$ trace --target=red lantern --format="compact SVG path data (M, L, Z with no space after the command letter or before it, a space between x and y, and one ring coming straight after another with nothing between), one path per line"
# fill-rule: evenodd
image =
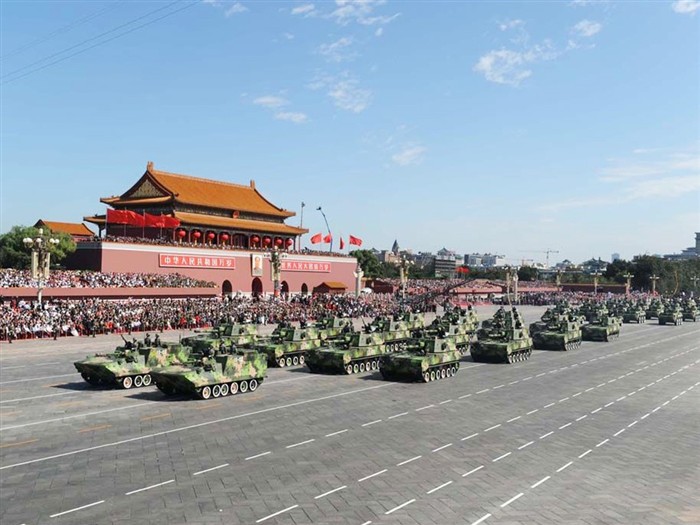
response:
M192 235L195 239L199 239L201 236L201 232L197 231L194 231Z
M260 240L261 239L257 236L253 236L252 235L251 240L254 244L257 244Z
M229 239L229 235L227 233L223 233L221 236L221 238L223 241L227 241Z
M283 240L280 238L276 238L275 241L275 245L277 246L281 246L283 244Z
M269 237L264 237L263 242L264 245L266 246L270 244L271 242L271 238Z
M209 240L213 240L215 237L216 236L215 233L211 232L210 231L207 235L207 237Z
M289 237L286 241L286 245L287 247L291 247L293 245L294 241L290 238Z
M178 230L177 234L180 238L184 238L187 234L188 233L184 230Z

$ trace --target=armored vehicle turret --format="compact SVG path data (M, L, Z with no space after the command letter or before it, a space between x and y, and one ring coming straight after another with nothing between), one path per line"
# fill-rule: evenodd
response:
M194 353L205 354L215 353L219 351L224 351L228 348L237 347L248 347L254 344L258 339L258 335L256 326L252 324L223 324L213 329L200 332L193 335L182 338L181 344L192 347Z
M183 365L175 365L152 372L153 381L160 390L168 395L183 394L204 399L222 397L256 390L266 376L267 366L267 356L250 349L240 349L225 353L221 353L208 357L204 357L194 362Z
M691 321L696 322L700 316L700 311L697 306L695 301L693 299L689 299L684 303L683 308L683 321Z
M456 312L452 312L440 317L436 317L432 323L422 331L416 331L417 336L439 337L452 340L456 346L457 350L463 355L468 352L473 341L475 332L478 327L478 320L475 326L472 318L461 315Z
M644 308L639 304L631 303L627 305L622 314L622 323L631 323L644 324L646 319L646 313Z
M117 347L114 352L106 354L96 354L73 364L86 382L94 386L114 386L128 389L135 387L149 386L152 381L151 373L153 369L186 361L190 356L191 348L178 343L160 343L156 345L140 341L125 341L125 345Z
M413 340L407 345L407 349L403 352L387 354L383 356L379 366L383 379L403 381L419 381L428 382L451 377L456 374L459 368L459 361L462 355L455 343L454 338L422 337Z
M405 312L399 316L396 320L404 321L408 329L413 331L422 329L425 325L424 314L420 313Z
M571 350L580 346L582 338L581 328L577 318L572 314L564 315L557 313L553 310L548 309L543 315L540 322L532 323L529 328L529 332L532 339L534 348L538 349L555 350Z
M319 348L324 344L324 338L318 328L314 327L298 328L288 327L282 329L270 339L260 344L254 345L256 350L267 356L269 366L276 366L283 367L304 364L306 357L308 351Z
M647 320L659 317L659 314L663 313L664 309L663 303L658 299L653 299L649 305L646 311L646 318Z
M512 363L527 360L532 352L533 341L530 337L527 329L524 325L520 314L514 307L512 311L507 312L501 307L491 320L486 320L482 323L482 327L477 331L477 342L471 346L471 355L474 361L495 362L503 362Z
M676 326L682 325L683 319L683 310L680 304L674 303L666 306L663 311L658 314L659 325L672 324Z
M343 339L331 342L330 346L310 351L307 354L306 363L311 372L334 373L344 373L351 374L377 370L381 356L390 351L383 338L382 334L365 330L361 332L354 332Z
M369 330L381 335L382 339L387 346L387 351L398 351L406 347L406 343L412 338L412 331L407 321L400 319L393 319L381 316L374 319L369 326Z
M592 341L607 342L619 337L621 327L621 323L619 318L605 314L597 319L595 322L582 326L582 337L584 341Z
M343 318L335 316L328 316L326 317L322 317L318 319L313 323L313 327L317 329L322 339L332 339L340 337L345 334L352 331L352 320L347 318Z

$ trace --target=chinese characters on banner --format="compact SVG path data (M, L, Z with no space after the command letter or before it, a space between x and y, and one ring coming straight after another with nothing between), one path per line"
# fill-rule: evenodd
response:
M196 256L161 253L159 255L159 266L163 268L197 268L220 269L226 269L230 270L235 269L235 258L224 256Z
M314 262L304 261L282 260L280 269L282 272L287 271L312 272L325 273L331 273L331 263L327 262Z

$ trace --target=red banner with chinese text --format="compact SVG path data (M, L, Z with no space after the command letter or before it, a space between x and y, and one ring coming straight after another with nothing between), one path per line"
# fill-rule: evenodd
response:
M159 253L159 266L163 268L194 268L217 269L226 269L228 270L235 269L235 257L221 256L197 256L163 253Z

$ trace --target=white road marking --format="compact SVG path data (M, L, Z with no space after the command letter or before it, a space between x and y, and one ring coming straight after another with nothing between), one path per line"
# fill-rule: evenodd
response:
M490 515L492 514L488 513L486 514L477 520L472 523L471 525L478 525L490 517L492 516Z
M585 392L587 392L591 391L595 389L595 387L591 387L585 390Z
M600 388L606 385L604 384L606 383L602 383L598 385L594 388Z
M76 508L61 512L56 514L50 515L50 518L60 517L61 516L77 511L104 503L105 500L101 500L96 502L81 506Z
M543 439L553 434L555 432L551 431L547 433L542 436L541 435L539 439Z
M587 415L583 415L581 416L575 420L577 422L582 420L588 417Z
M643 420L647 418L648 416L649 418L650 413L647 413L641 417L641 420Z
M628 425L628 429L629 428L637 424L638 422L638 420L636 420L634 421Z
M557 470L556 472L558 473L569 467L569 466L573 464L573 461L571 461L569 462L558 469Z
M449 481L445 483L436 487L425 493L428 494L432 494L445 487L448 486L453 483L453 481Z
M462 475L462 477L466 477L484 468L484 466L482 465L478 467L477 467L466 473Z
M492 462L497 462L506 457L507 457L512 454L512 452L508 452L492 460Z
M616 437L625 431L626 429L625 430L624 428L620 430L613 435L615 437Z
M60 396L69 395L76 395L80 392L72 391L70 392L66 392L51 394L35 396L30 397L5 400L0 401L0 404L3 404L31 400L44 398Z
M668 401L666 401L661 405L662 407L668 405L670 401L666 400Z
M6 367L2 367L2 371L21 368L33 367L32 368L36 367L52 365L57 364L62 364L62 362L44 362L46 363L41 363L29 365L23 365Z
M576 397L582 394L584 392L578 392L572 395L574 396L571 397Z
M484 430L484 432L488 432L489 431L497 428L501 426L501 424L497 424Z
M430 408L434 407L436 405L431 405L433 404L429 405L415 409L416 412L421 411Z
M621 396L620 398L616 399L616 402L619 402L625 399L628 396L624 395L626 396Z
M437 452L449 447L452 446L452 443L450 443L445 445L444 445L433 450L431 451L433 452Z
M388 469L383 469L383 470L376 472L370 475L364 477L358 480L358 482L362 482L366 480L370 479L374 477L382 474L388 471Z
M546 477L540 480L531 486L532 490L533 489L537 487L551 478L551 476L546 476Z
M229 466L229 463L225 463L218 466L207 469L193 473L193 476L195 476L210 472L216 470Z
M587 455L592 452L592 449L588 449L588 450L577 457L580 459L581 459Z
M533 441L531 441L519 447L518 446L518 450L521 450L529 446L535 442Z
M345 485L329 491L325 493L319 495L314 498L316 499L320 499L326 496L336 492L344 489L348 487Z
M409 459L397 464L397 466L402 466L409 463L421 458L422 458L422 455L419 455Z
M530 415L535 413L539 411L539 409L536 409L532 410L526 413L526 415Z
M360 425L363 427L365 427L373 425L382 421L383 420L379 419Z
M267 452L262 453L248 457L245 458L245 462L246 461L254 459L271 454L272 453L271 451L267 451Z
M297 504L272 514L260 519L256 520L256 523L260 523L274 517L286 512L294 509L298 507L299 505Z
M469 394L463 395L458 397L458 399L462 399L470 397L472 395L471 393Z
M344 433L348 431L348 429L344 429L342 430L328 434L325 435L325 437L330 437Z
M0 385L3 385L16 383L34 381L38 381L48 379L58 378L65 377L70 377L68 376L76 377L76 372L72 372L74 373L49 376L38 377L22 379L12 380L8 381L0 382Z
M570 399L570 397L566 397L564 398L559 400L558 402L560 403Z
M480 391L476 392L476 394L481 394L489 391L490 389L488 388L486 389L484 389Z
M614 402L610 402L603 406L606 408L614 404L616 402L612 401Z
M652 410L652 413L654 413L661 409L661 407L659 406Z
M513 381L509 383L509 385L513 385L518 383L521 381L519 380L515 380L517 381Z
M449 400L446 400L439 402L439 405L442 405L447 403L452 402L452 399L447 399Z
M570 422L568 423L563 425L559 427L559 430L561 430L568 427L569 426L573 424Z
M286 446L285 448L289 449L291 448L295 448L295 447L310 443L315 441L315 439L313 438L302 442L301 442Z
M600 411L601 409L602 411L602 407L598 407L598 408L592 411L591 414L594 414Z
M529 376L524 378L523 377L522 381L526 381L532 379L533 377L534 376Z
M521 416L517 416L515 417L508 420L507 419L507 423L510 423L517 420L521 418Z
M371 521L367 521L362 524L363 525L369 525L373 522Z
M461 438L461 441L465 441L477 436L480 433L476 433L472 434L463 438Z
M547 373L542 372L544 373L537 374L535 377L540 377L546 374Z
M388 417L387 419L389 420L404 416L408 414L408 412L404 412Z
M402 504L397 506L390 510L386 512L385 511L385 515L388 515L398 510L407 506L416 501L415 499L412 499Z
M507 501L500 505L501 508L503 508L507 506L512 503L518 499L523 496L523 493L521 492Z
M172 479L167 481L156 484L139 489L125 493L126 496L145 491L162 486L172 483L176 480Z
M505 386L506 385L503 384L493 387L494 390L497 389L501 388Z
M543 408L548 408L552 406L554 406L555 403L551 403L549 404L544 406Z

